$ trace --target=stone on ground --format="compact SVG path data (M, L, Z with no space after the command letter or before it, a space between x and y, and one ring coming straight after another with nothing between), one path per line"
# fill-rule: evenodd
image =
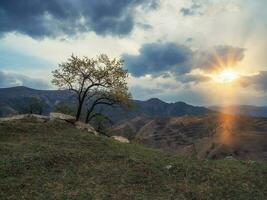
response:
M77 121L76 123L75 121L75 127L78 129L86 131L91 133L95 135L100 135L98 133L91 125L87 124Z
M125 143L129 143L130 142L127 138L120 136L112 136L112 138L120 142Z
M71 123L75 123L76 121L75 117L68 115L60 113L51 112L50 115L50 120L61 120Z

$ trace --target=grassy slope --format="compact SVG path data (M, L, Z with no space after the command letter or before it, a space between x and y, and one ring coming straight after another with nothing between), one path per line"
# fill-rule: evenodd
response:
M35 122L26 121L11 123L0 123L0 199L119 199L245 199L266 199L267 195L267 163L251 163L236 161L214 161L187 159L152 150L133 144L122 144L107 138L94 136L82 131L78 131L68 124L56 122L51 122L43 124ZM172 169L166 169L166 165L172 165Z

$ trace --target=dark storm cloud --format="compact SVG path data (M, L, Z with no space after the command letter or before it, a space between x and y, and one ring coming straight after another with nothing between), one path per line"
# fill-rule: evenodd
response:
M161 75L166 73L179 74L183 74L187 73L191 71L192 64L190 63L193 57L193 53L190 48L182 45L178 45L174 43L150 43L142 46L139 51L139 55L133 55L125 54L122 56L125 61L125 65L128 70L133 76L138 77L148 74L155 76Z
M205 71L209 71L215 68L229 66L229 67L233 67L238 64L238 62L242 61L245 55L245 49L243 48L229 46L225 45L226 46L218 46L214 47L214 49L210 51L201 52L199 51L195 59L196 67L201 69Z
M0 71L0 88L3 88L17 86L24 86L37 89L46 89L50 88L49 84L44 81L38 79L34 79L23 75L11 73L7 73Z
M26 34L32 37L38 38L46 36L53 37L65 33L63 34L73 35L78 32L82 32L93 31L101 35L117 35L122 36L130 33L134 26L134 12L136 7L141 6L144 10L156 9L158 0L0 0L0 35L9 32L17 32Z

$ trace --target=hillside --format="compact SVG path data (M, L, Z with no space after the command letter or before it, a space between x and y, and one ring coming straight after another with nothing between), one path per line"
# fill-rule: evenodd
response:
M26 105L30 98L34 96L40 98L44 103L44 113L42 114L47 114L54 110L55 107L58 103L63 102L67 104L73 108L76 106L76 99L74 95L70 91L66 90L35 90L30 88L24 87L15 87L9 88L0 89L0 116L6 116L15 114L19 113L22 108ZM106 107L103 109L100 107L97 108L103 110L103 113L110 117L115 123L122 121L128 120L141 115L146 115L152 117L162 117L192 115L198 115L210 113L211 111L206 108L202 107L194 106L181 102L173 103L167 103L155 98L153 98L146 101L132 100L132 109L128 110L123 109L119 107L111 108Z
M127 137L132 140L134 140L148 147L165 150L165 151L182 153L184 155L196 155L201 158L208 158L221 159L230 156L239 159L267 159L267 118L257 118L219 114L209 114L207 115L195 116L149 119L145 117L139 117L118 125L115 125L111 130L111 134L120 135Z
M135 144L123 144L105 137L91 135L87 132L79 131L69 124L57 121L42 123L30 120L4 122L0 123L0 199L129 199L247 199L265 199L267 195L266 181L267 177L267 163L247 162L228 160L217 161L188 159L145 148Z

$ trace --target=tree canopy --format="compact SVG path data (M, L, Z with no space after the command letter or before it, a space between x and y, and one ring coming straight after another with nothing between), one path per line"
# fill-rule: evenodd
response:
M97 105L108 105L110 106L116 104L124 105L128 105L130 101L129 100L131 96L128 90L126 79L128 77L128 73L123 67L123 60L115 58L111 60L106 54L102 54L95 58L90 58L86 57L80 58L76 56L72 55L67 61L60 64L56 70L52 72L54 77L52 83L62 89L68 89L74 92L77 96L78 104L76 115L76 120L80 120L82 109L85 103L87 108L86 123L95 116L92 115Z
M36 97L34 97L34 96L30 98L27 105L26 110L27 113L35 114L39 114L41 115L43 111L44 103L40 98Z

